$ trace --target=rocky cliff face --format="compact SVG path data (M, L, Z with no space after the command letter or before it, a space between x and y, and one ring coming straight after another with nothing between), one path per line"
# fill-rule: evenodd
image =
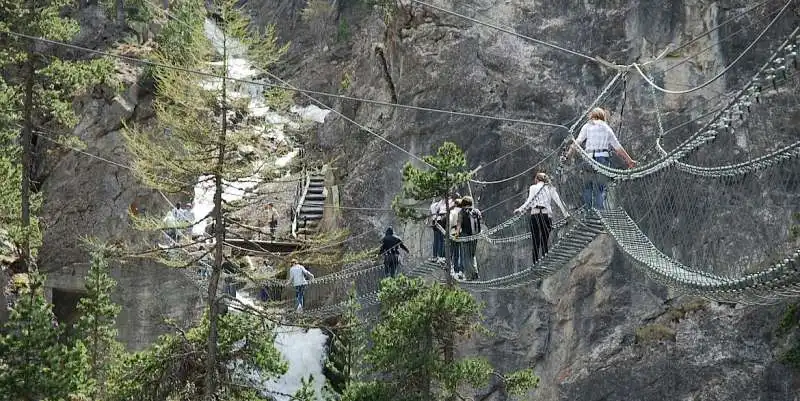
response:
M39 256L39 268L48 275L47 286L53 297L58 316L67 320L72 319L77 294L83 293L83 279L89 257L82 242L84 238L94 238L115 243L141 243L152 239L145 238L130 225L129 212L133 206L154 216L161 216L169 207L161 195L141 186L128 168L129 162L121 130L123 124L147 124L153 117L151 83L139 82L142 70L139 66L119 63L117 73L122 87L128 88L120 93L111 88L100 87L76 100L74 105L81 120L71 133L85 145L70 149L57 143L65 143L54 133L43 133L38 141L37 150L42 157L38 160L37 175L44 198L42 217L45 234ZM118 325L121 340L132 349L143 348L169 329L164 323L168 318L181 324L190 322L198 316L200 299L196 285L182 272L140 260L134 260L113 266L112 274L119 284L113 299L123 306ZM84 9L81 18L85 33L80 40L93 47L99 47L115 35L112 26L98 8Z
M800 376L779 362L775 331L784 306L752 307L725 305L679 297L644 276L622 257L608 237L597 240L575 263L535 287L477 295L486 302L487 324L495 336L473 340L467 348L489 357L500 372L533 365L543 380L534 398L544 400L797 400ZM406 1L388 18L379 6L368 6L359 1L336 2L336 11L314 26L299 19L304 3L295 1L266 2L250 1L261 22L279 23L284 38L293 40L292 50L281 73L301 87L390 102L570 124L595 97L613 73L595 63ZM670 88L691 87L706 80L737 57L785 2L770 2L708 34L700 34L754 5L746 1L503 1L487 0L467 3L433 1L437 5L587 54L623 64L652 59L668 46L696 39L693 45L665 55L655 80ZM414 154L430 153L445 139L459 143L473 166L487 163L523 145L528 137L528 146L485 168L480 179L496 179L511 176L540 160L566 137L562 130L396 108L319 97L343 113ZM386 208L399 188L401 167L411 157L333 114L318 133L313 150L321 157L336 160L344 205ZM746 81L775 45L798 21L796 6L723 78L687 96L657 95L667 124L675 125L701 114L703 110ZM605 102L614 115L612 124L635 159L650 153L657 128L651 95L639 77L630 76L624 114L620 91ZM793 85L757 122L758 132L774 132L779 139L798 137L790 122L798 117ZM484 206L518 194L529 184L528 174L499 186L472 187ZM360 211L345 214L346 223L356 233L396 224L391 213ZM693 245L730 227L727 219L708 217L722 228L692 223L682 228L685 242ZM427 232L420 226L403 224L401 232L418 254L427 255ZM729 162L744 150L735 142L733 151L720 150L702 154L719 162ZM487 222L504 221L516 201L487 212ZM766 239L762 237L738 238L727 245L737 248ZM783 210L747 227L764 227L791 210ZM497 266L498 252L486 249L483 266ZM668 140L676 141L698 127L691 124ZM749 152L767 149L768 144L750 144ZM312 33L325 28L332 34L319 38ZM796 199L796 186L783 189ZM694 202L717 202L714 196ZM694 184L682 189L693 192Z

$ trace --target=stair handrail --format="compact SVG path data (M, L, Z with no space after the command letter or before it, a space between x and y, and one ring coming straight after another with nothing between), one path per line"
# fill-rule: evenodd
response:
M297 229L298 221L301 209L307 195L310 184L311 178L310 172L306 171L305 172L306 177L302 192L298 200L295 208L294 213L292 224L292 237L297 239Z

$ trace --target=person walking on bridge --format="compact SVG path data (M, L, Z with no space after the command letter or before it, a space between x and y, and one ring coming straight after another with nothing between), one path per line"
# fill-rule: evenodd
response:
M408 253L410 253L409 249L404 245L401 239L394 235L393 229L392 227L388 227L385 232L379 252L379 256L383 256L385 277L395 278L400 262L399 254L401 249Z
M456 231L458 236L469 237L479 234L481 230L482 215L479 209L474 206L474 202L472 196L463 196ZM460 243L461 257L460 255L461 271L456 273L458 279L463 280L477 280L478 276L478 269L476 259L477 239L474 239Z
M437 263L445 263L445 253L444 249L445 239L444 233L447 219L446 212L447 208L446 201L444 198L439 200L434 200L430 207L430 220L433 233L433 250L431 260L429 261Z
M573 152L577 151L577 147L585 145L585 151L597 163L607 166L611 166L611 151L615 152L623 158L630 169L637 164L629 155L619 142L615 134L607 122L607 112L601 108L594 108L589 115L589 121L583 125L578 136L565 154L565 158L570 158ZM584 204L589 207L593 207L599 210L604 210L606 183L606 178L589 167L587 174L591 175L585 181L582 195Z
M291 259L292 266L290 267L288 276L289 283L294 286L297 306L296 309L297 312L302 312L304 303L304 293L309 282L307 279L312 280L314 279L314 275L307 270L303 265L299 264L298 259Z
M544 172L538 172L534 178L534 184L529 187L529 194L524 204L518 208L514 210L515 214L523 213L525 210L530 209L530 220L529 225L531 233L533 264L537 263L540 257L544 257L549 251L549 237L552 230L552 212L551 203L554 201L559 207L562 213L566 217L570 216L555 188L550 182L550 178Z

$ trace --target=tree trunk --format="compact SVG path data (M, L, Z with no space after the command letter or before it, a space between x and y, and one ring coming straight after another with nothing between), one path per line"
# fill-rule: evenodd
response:
M227 86L227 50L226 35L223 29L222 57L223 61L223 73L221 95L222 128L219 137L216 171L214 172L215 188L214 200L215 240L213 272L209 281L208 293L209 315L209 326L205 384L205 400L214 401L217 387L216 377L217 359L218 318L217 289L220 277L223 260L223 245L225 226L224 216L222 208L223 178L225 155L225 142L228 125L227 120Z
M21 219L20 223L23 233L21 248L21 263L24 271L28 272L32 270L30 240L31 210L30 210L32 162L33 118L33 95L35 79L35 43L31 40L28 45L27 58L25 65L25 89L23 109L23 128L21 133L22 151L21 203ZM28 0L29 10L32 14L35 10L33 0Z
M446 218L445 253L448 258L448 264L452 272L454 269L453 260L448 252L455 246L451 238L450 217L450 208L448 196L449 194L445 192ZM446 334L444 341L444 360L446 365L452 365L454 362L454 345L455 339L452 330ZM455 286L455 281L453 275L446 271L447 279L447 287L452 290ZM449 397L448 400L453 400L455 397ZM448 187L448 193L450 190Z

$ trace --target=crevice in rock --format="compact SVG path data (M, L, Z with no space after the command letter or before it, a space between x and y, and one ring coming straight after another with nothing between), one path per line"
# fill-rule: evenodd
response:
M374 50L377 57L380 63L384 76L384 78L388 86L390 93L392 103L397 103L398 99L396 89L390 72L388 63L385 56L383 48L381 45L377 45Z

